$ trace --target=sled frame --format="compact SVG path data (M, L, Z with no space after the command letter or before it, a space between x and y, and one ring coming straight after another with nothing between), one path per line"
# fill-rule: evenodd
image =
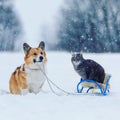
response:
M82 80L84 79L80 79L80 81L77 85L77 91L78 93L82 93L82 92L84 88L84 86L81 85L82 83L86 82L95 84L100 91L102 95L105 95L103 96L107 95L107 91L109 94L109 88L108 87L111 76L108 76L106 83L105 88L104 88L100 85L101 84L93 80L88 79ZM90 86L90 88L89 86L86 92L87 93L89 93L90 90L96 88L94 86ZM80 90L80 85L82 86ZM86 88L87 87L85 87L85 88Z

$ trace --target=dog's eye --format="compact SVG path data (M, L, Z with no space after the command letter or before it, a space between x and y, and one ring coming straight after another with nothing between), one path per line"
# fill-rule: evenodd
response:
M36 53L32 54L36 56L38 54Z
M41 52L41 55L43 55L43 52Z

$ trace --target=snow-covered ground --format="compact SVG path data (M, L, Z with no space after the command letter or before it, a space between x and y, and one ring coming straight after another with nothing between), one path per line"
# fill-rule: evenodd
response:
M25 95L25 96L6 94L2 94L2 92L0 92L0 120L114 120L119 120L120 118L120 114L119 116L120 110L120 82L119 78L120 72L119 73L120 65L120 55L118 54L84 54L85 59L86 58L90 58L100 63L105 68L106 72L111 73L112 76L111 81L111 90L110 94L106 96L88 95L65 95L64 93L60 96L55 95L51 92L47 83L47 81L42 89L46 92L42 92L36 95L32 94ZM48 63L47 64L47 74L49 78L59 86L65 90L71 92L75 92L76 88L76 85L80 78L74 71L70 60L72 56L68 53L64 52L47 52ZM0 61L1 59L0 66L0 89L8 91L9 89L9 79L11 74L17 66L20 66L23 62L23 58L24 54L22 53L0 53ZM61 92L55 89L58 93L62 93Z

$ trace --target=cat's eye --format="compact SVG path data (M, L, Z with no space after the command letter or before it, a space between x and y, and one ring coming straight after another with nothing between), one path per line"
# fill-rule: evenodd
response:
M72 57L72 61L75 61L75 59L76 58Z

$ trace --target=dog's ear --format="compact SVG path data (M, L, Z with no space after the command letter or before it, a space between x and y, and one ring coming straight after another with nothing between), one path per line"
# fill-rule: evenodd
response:
M30 51L31 47L26 43L24 43L23 46L23 48L25 55Z
M38 47L42 49L43 50L45 50L45 45L44 41L41 41Z

